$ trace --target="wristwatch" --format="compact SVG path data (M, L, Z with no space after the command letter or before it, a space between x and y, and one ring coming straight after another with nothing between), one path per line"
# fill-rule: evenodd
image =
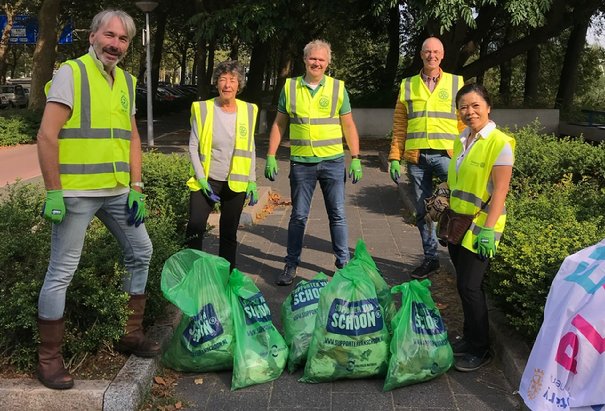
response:
M141 187L139 188L144 189L144 183L142 182L131 182L131 187Z
M359 155L352 155L351 158L354 159L359 159Z

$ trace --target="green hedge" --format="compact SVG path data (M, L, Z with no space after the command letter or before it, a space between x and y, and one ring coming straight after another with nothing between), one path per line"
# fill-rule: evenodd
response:
M605 145L594 146L580 140L562 139L540 133L537 125L524 128L515 134L517 144L515 152L516 157L511 188L507 202L507 225L495 259L491 263L488 278L488 285L492 294L512 325L531 341L535 338L543 320L543 309L551 283L565 257L601 240L605 227Z
M3 240L0 244L0 304L0 351L19 368L24 370L31 369L36 360L36 350L38 338L36 322L38 294L46 271L50 250L50 225L39 216L44 197L43 187L30 184L18 184L10 187L7 195L0 203L0 235ZM125 303L128 297L121 291L121 278L126 273L120 258L121 252L117 242L100 221L95 218L88 229L80 264L67 293L65 316L66 321L65 354L67 360L76 363L88 352L94 352L105 344L115 340L121 335L126 319ZM160 289L160 276L164 261L171 255L181 249L183 245L187 189L184 184L187 177L187 159L176 155L167 156L152 153L144 155L143 170L150 214L145 223L154 247L147 286L148 301L146 313L146 323L156 317L166 304Z
M41 118L41 113L22 109L3 110L0 114L0 146L7 146L28 143L35 141Z

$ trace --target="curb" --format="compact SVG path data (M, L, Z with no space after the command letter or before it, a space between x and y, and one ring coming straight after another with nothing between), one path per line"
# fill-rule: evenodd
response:
M496 354L500 361L504 375L515 390L519 387L523 372L530 354L530 349L523 341L514 330L507 326L504 315L490 300L488 294L489 326L492 345ZM415 206L412 201L413 195L412 187L407 177L406 167L402 167L402 173L398 187L400 200L402 201L404 210L404 218L408 221L413 221L415 214ZM388 172L388 160L385 153L379 153L379 157L381 162L381 170ZM449 266L453 272L453 267L450 263Z
M137 410L143 401L150 387L152 378L159 366L159 357L152 359L141 358L131 355L123 367L113 381L105 380L75 380L74 388L66 390L54 390L46 388L36 379L0 379L0 397L3 401L0 405L0 410L15 410L19 409L52 411L77 410L112 411ZM150 336L163 345L167 343L173 332L172 326L168 325L152 326L148 331Z

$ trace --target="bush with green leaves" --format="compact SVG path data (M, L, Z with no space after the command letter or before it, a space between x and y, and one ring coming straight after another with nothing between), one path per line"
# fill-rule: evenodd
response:
M35 141L41 118L41 113L28 110L18 109L6 111L0 115L0 146L7 146L28 143Z
M20 183L9 187L0 202L0 235L3 240L0 245L0 306L0 350L9 362L24 370L31 369L35 363L38 334L36 322L38 295L43 282L49 259L51 225L39 215L44 199L44 189L38 185ZM75 365L88 353L93 353L106 344L110 344L122 334L128 314L126 308L127 294L121 291L122 280L126 273L121 258L121 251L117 242L103 224L95 217L88 228L79 267L68 289L64 316L66 323L64 353L68 363ZM187 169L179 156L166 156L153 153L144 155L143 162L149 213L145 225L154 247L146 290L148 296L145 320L148 325L160 314L166 305L160 289L161 270L166 259L182 248L184 237L183 210L187 209L187 189L184 184Z
M488 283L491 293L511 324L530 341L535 338L543 320L543 309L552 281L565 257L601 240L605 227L605 146L588 144L580 140L562 139L539 133L537 124L515 132L516 145L512 187L506 202L507 212L507 225L495 259L491 262Z

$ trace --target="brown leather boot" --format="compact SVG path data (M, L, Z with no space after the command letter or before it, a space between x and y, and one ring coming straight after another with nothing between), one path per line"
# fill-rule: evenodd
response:
M123 337L116 343L116 349L121 352L127 354L133 354L140 357L149 358L157 356L160 352L160 347L158 343L147 339L144 334L142 324L146 301L145 295L131 295L128 304L128 309L134 312L129 317L127 321L125 333Z
M41 342L38 349L39 360L37 370L37 376L41 383L49 388L56 389L68 389L73 387L74 381L72 377L64 367L63 358L61 353L64 333L64 322L63 318L56 320L44 320L38 318L38 325Z

